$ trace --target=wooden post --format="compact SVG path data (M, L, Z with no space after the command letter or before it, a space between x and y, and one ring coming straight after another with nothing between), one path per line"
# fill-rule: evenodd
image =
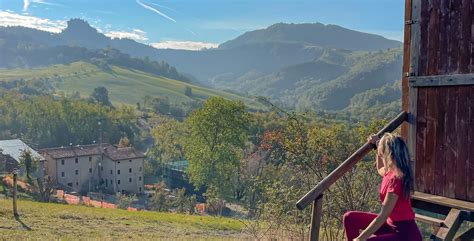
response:
M461 215L461 211L457 209L453 208L448 214L444 222L445 226L440 228L439 229L435 236L436 236L436 240L453 240L453 239L463 220L462 221Z
M17 210L17 177L18 173L17 170L14 170L13 173L13 213L16 218L20 217L19 216Z
M310 235L309 240L312 241L319 241L320 224L322 216L322 203L323 197L322 195L315 199L312 206L312 214L310 231Z

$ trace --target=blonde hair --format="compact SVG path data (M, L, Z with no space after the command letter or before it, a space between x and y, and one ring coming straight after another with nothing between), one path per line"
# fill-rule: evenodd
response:
M413 189L413 173L410 162L410 157L409 152L407 146L405 142L401 136L389 133L385 133L379 142L377 152L383 160L386 173L391 170L396 172L397 176L402 179L403 187L403 193L406 198L410 198L410 194Z

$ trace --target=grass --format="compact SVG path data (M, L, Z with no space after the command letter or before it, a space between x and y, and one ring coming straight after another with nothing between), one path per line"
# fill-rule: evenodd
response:
M0 81L6 81L22 79L29 80L47 78L53 82L58 91L62 91L67 95L73 94L75 91L79 91L83 97L88 97L95 87L103 86L108 89L111 101L116 104L123 104L134 105L138 102L143 103L144 97L148 95L152 97L166 96L174 103L181 103L190 101L194 99L202 100L214 96L220 96L227 99L243 101L248 106L255 109L261 109L262 105L252 99L226 92L212 89L154 75L132 69L129 69L116 66L112 66L110 71L104 71L92 64L85 62L77 62L66 65L54 65L46 67L30 69L0 69ZM187 86L192 87L193 98L187 97L184 93ZM56 77L60 75L60 80Z
M20 240L29 239L52 240L112 240L123 239L146 240L227 240L245 239L242 233L244 225L236 219L202 216L196 216L170 213L148 212L133 212L116 209L104 209L80 206L36 202L19 200L18 207L20 214L20 220L32 230L26 230L13 216L11 209L11 199L0 198L0 240Z

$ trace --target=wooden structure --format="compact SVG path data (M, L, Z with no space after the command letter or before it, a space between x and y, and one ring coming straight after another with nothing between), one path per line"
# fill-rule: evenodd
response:
M462 221L474 221L474 43L474 0L442 0L436 1L414 0L405 0L405 20L403 70L403 112L386 127L378 133L379 136L388 131L392 131L402 124L402 134L407 142L411 152L415 176L415 192L412 196L412 203L415 208L445 215L445 220L417 214L417 220L433 225L432 240L474 240L474 229L454 237ZM325 191L368 153L373 149L366 143L296 203L299 209L303 209L311 203L313 204L310 240L318 240L319 229L322 207L322 196Z

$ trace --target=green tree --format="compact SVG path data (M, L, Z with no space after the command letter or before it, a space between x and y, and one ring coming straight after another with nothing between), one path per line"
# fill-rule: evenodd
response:
M22 151L20 157L20 165L24 167L26 172L26 175L29 181L31 179L30 174L35 170L37 165L37 161L36 158L33 157L31 151L27 149L26 149Z
M126 209L132 205L136 198L136 196L134 195L129 195L129 196L124 194L118 193L117 196L117 207L121 209Z
M100 87L96 87L90 97L93 102L98 103L99 103L106 106L113 107L113 106L109 99L108 91L105 87L101 86Z
M191 97L193 96L192 89L191 87L187 86L186 85L185 90L184 92L186 96Z
M160 187L162 188L157 188L155 193L152 197L150 201L149 208L154 211L158 211L162 212L164 211L168 211L170 207L170 202L167 198L167 192L165 191L165 187Z
M223 197L227 194L232 193L232 184L235 180L237 175L240 161L243 155L243 148L247 139L247 135L249 122L249 114L246 112L244 103L237 101L231 101L218 97L214 97L209 99L205 102L203 107L195 111L186 121L190 132L185 141L185 154L189 162L189 167L188 172L190 181L197 187L209 186L212 185L216 187L219 194Z

